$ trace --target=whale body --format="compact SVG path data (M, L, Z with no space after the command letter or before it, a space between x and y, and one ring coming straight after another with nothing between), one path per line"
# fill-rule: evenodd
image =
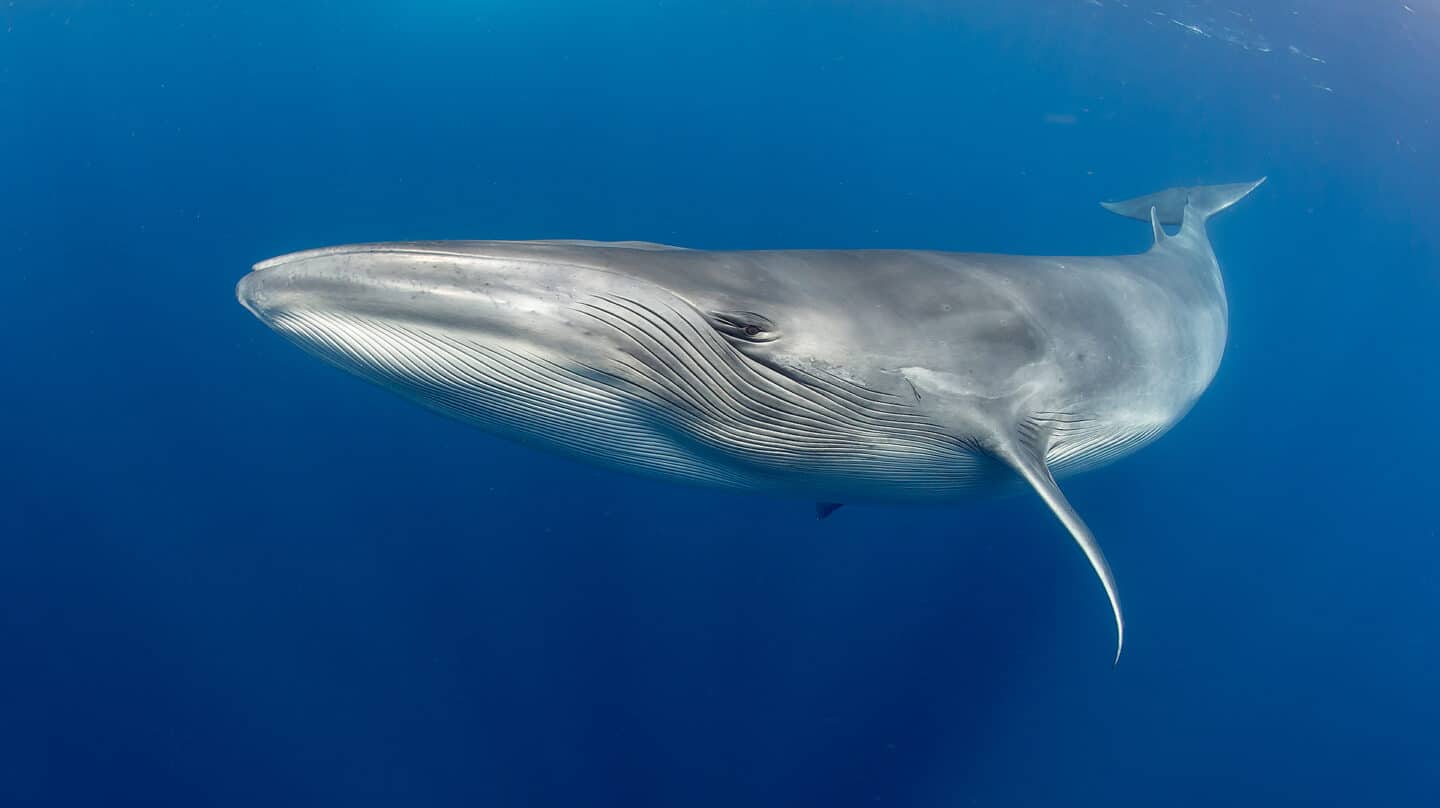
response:
M238 299L268 326L317 356L433 409L499 434L624 470L697 483L813 499L823 517L843 502L952 502L1025 483L1039 495L1080 546L1102 583L1115 617L1117 661L1125 627L1114 577L1096 540L1056 484L1056 478L1104 465L1156 439L1181 419L1211 382L1225 349L1228 317L1223 281L1206 232L1206 219L1250 193L1261 182L1176 188L1104 206L1151 224L1155 243L1144 253L1123 256L1045 257L892 250L701 251L643 242L479 241L372 243L297 252L259 263L237 286Z

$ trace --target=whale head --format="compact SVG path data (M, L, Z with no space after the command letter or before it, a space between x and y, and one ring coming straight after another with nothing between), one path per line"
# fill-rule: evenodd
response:
M901 375L879 368L848 340L869 332L869 349L880 350L889 334L856 325L858 315L843 301L801 304L769 274L688 261L708 254L644 244L577 245L566 242L449 242L358 245L300 252L261 262L238 283L237 297L264 324L324 360L429 407L504 436L633 471L737 488L776 491L830 501L944 499L990 480L988 459L931 422Z

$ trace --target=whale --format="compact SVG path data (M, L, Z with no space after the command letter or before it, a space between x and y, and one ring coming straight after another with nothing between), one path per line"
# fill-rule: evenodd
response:
M680 481L812 500L821 518L849 503L947 503L1027 488L1053 513L1097 575L1114 617L1116 663L1124 646L1125 623L1115 576L1097 540L1056 481L1113 462L1154 441L1180 421L1210 384L1220 366L1228 331L1228 304L1206 222L1262 184L1255 182L1177 187L1102 206L1150 225L1153 241L1146 251L1129 255L1056 257L911 250L698 250L653 243L568 240L384 242L311 249L261 261L237 283L238 301L273 331L333 365L432 409L492 433L621 470Z

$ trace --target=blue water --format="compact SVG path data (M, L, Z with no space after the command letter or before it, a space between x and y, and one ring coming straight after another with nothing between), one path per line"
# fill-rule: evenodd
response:
M0 806L995 806L1434 805L1440 789L1440 533L1434 520L1437 382L1440 7L1433 2L1183 2L1179 0L758 2L14 2L0 6L0 779ZM1232 301L1232 340L1216 383L1177 430L1130 459L1065 484L1110 555L1130 616L1126 655L1112 672L1109 610L1083 558L1033 496L934 509L851 507L820 523L807 505L626 478L532 451L439 418L319 363L271 333L234 302L233 285L254 261L291 250L361 240L564 237L653 240L697 247L900 247L1066 254L1143 250L1149 228L1105 213L1095 203L1179 184L1264 176L1271 182L1212 224Z

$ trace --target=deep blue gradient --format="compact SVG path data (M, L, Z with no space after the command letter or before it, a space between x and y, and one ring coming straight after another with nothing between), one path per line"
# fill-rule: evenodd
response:
M995 806L1434 805L1440 785L1440 531L1436 528L1437 362L1440 7L1433 2L1128 0L765 2L100 2L17 0L0 8L0 644L0 806ZM1110 613L1084 559L1033 496L931 509L852 507L819 524L806 503L746 497L616 476L522 448L439 418L319 363L270 333L234 302L232 286L253 262L285 251L365 239L558 237L655 240L697 247L902 247L1059 254L1140 251L1149 229L1103 212L1095 203L1182 183L1239 181L1265 174L1271 182L1212 226L1232 297L1232 342L1216 383L1180 428L1134 457L1065 485L1112 559L1131 620L1126 656L1112 673Z

